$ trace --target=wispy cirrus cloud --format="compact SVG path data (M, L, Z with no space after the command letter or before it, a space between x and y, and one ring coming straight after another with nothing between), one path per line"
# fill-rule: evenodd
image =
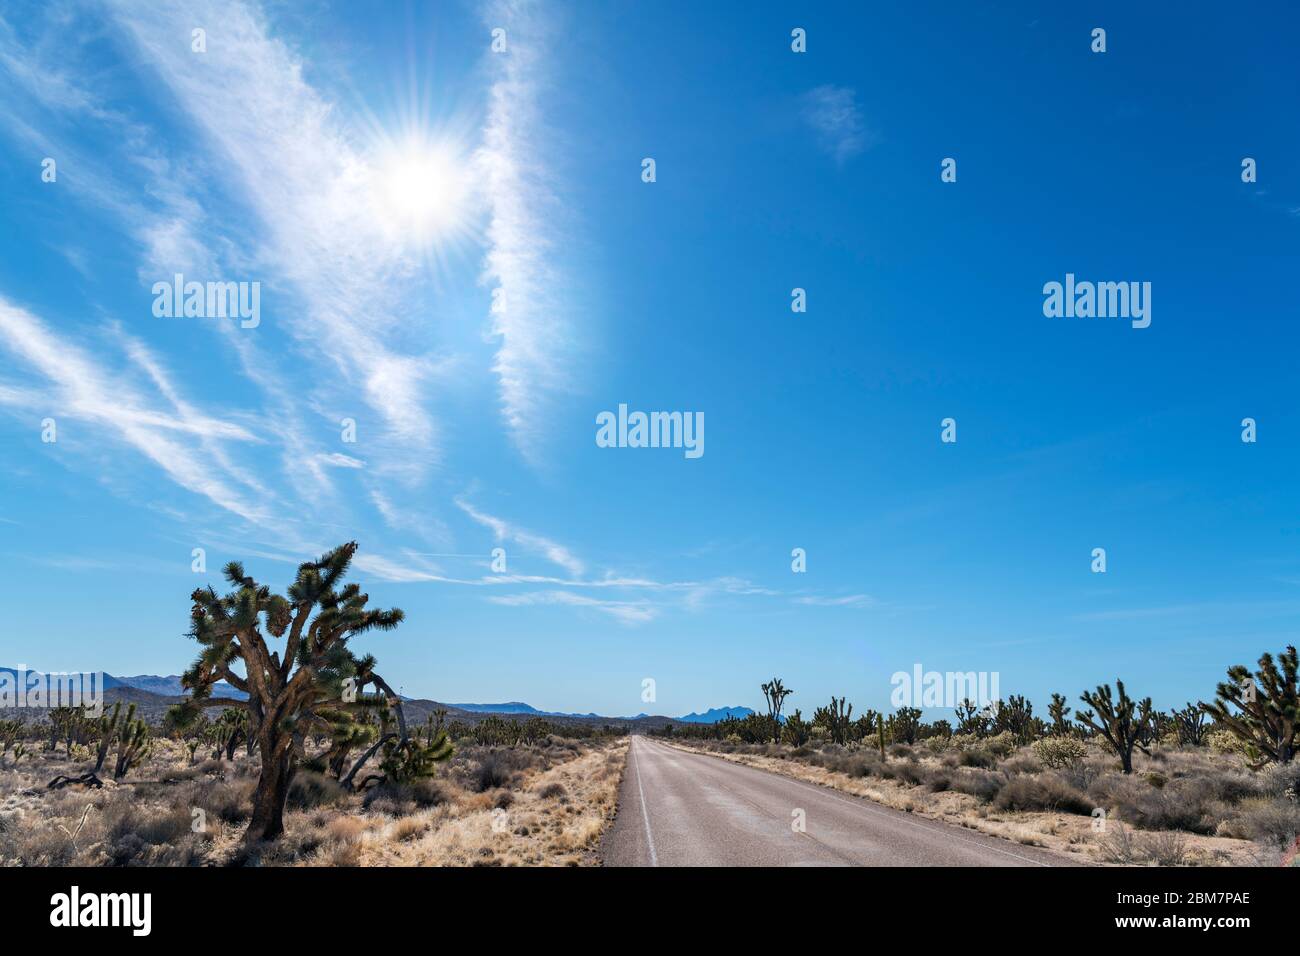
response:
M112 2L113 14L193 123L216 150L231 180L227 185L248 203L266 230L256 258L294 289L307 308L300 318L287 313L283 321L310 355L327 355L335 370L359 389L361 398L378 416L395 448L416 448L421 454L389 457L381 467L417 471L436 456L437 425L428 410L427 389L441 367L435 357L416 353L420 330L402 322L410 309L402 299L415 265L401 247L393 243L374 214L373 179L367 156L355 146L333 103L304 79L302 60L271 32L262 12L248 4L164 2L143 7L135 3ZM209 50L199 57L182 41L196 22L211 24Z
M867 129L857 102L857 93L851 88L824 84L808 92L802 99L803 119L815 133L821 145L840 165L872 145L872 137Z
M579 577L585 573L585 564L566 547L550 539L513 525L506 521L479 510L462 497L456 497L455 504L468 516L481 525L490 528L498 541L512 541L529 551L540 554L553 563L566 569L572 576Z
M795 603L811 606L826 607L840 607L863 608L876 606L879 602L870 596L862 593L837 597L807 595L794 598Z
M611 616L626 625L647 623L658 616L659 610L647 601L620 601L599 599L567 591L542 591L511 595L495 596L488 599L493 603L508 606L560 605L592 609Z
M53 418L57 427L60 418L95 425L103 434L135 449L180 486L249 521L258 520L266 503L257 500L266 490L232 462L225 450L226 443L259 442L259 438L243 425L204 414L182 398L178 388L139 343L127 340L126 353L154 387L152 393L125 374L107 372L90 354L63 337L57 336L33 314L0 296L0 344L15 360L12 368L26 370L26 379L0 387L0 403Z
M489 55L494 75L482 145L477 156L490 213L483 281L501 291L490 314L492 335L499 340L494 367L499 383L502 414L517 447L528 460L538 463L538 442L546 409L554 395L569 388L565 355L570 346L569 308L560 293L565 279L554 264L557 247L556 224L562 211L550 178L551 165L544 161L546 133L538 100L543 78L541 54L544 25L531 0L503 0L488 6L485 21L508 32L508 51Z

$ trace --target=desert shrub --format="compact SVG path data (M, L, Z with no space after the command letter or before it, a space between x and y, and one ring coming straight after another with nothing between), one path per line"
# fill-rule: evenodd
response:
M174 794L172 800L174 805L202 808L208 815L229 824L239 824L250 818L252 803L252 783L234 783L210 778L205 781L198 781Z
M112 803L104 805L100 822L103 830L102 850L107 865L117 866L140 865L190 865L198 859L198 842L191 830L193 817L187 809L178 809L162 812L152 808L141 810L131 803Z
M1177 832L1158 832L1150 835L1141 840L1139 844L1142 853L1152 862L1159 866L1180 866L1186 861L1188 845L1185 835Z
M832 754L825 755L821 766L833 772L846 774L851 777L864 777L870 775L873 771L874 765L878 765L878 760L874 762L861 753L840 755Z
M481 759L473 777L476 789L480 792L508 786L514 778L514 771L500 752L491 752Z
M493 808L502 810L509 809L513 804L515 800L514 794L508 790L499 790L494 796L492 802Z
M1009 731L1003 731L997 735L986 738L983 742L984 748L990 753L997 757L1007 756L1016 750L1019 744L1015 735Z
M539 799L549 799L562 798L567 796L567 790L563 785L557 782L552 782L541 788L538 792Z
M951 746L951 737L936 735L924 738L923 745L927 750L933 754L938 754L943 753L949 750Z
M951 789L973 796L983 802L991 802L1005 783L1005 778L991 771L980 768L960 768L951 777Z
M897 743L892 745L886 750L891 757L898 758L910 758L912 751L911 746L903 743Z
M424 809L441 805L451 801L451 796L446 786L435 780L427 778L421 778L406 785L409 795L410 802L415 806Z
M929 776L926 786L932 792L941 792L949 790L952 785L952 778L948 773L941 771L936 771Z
M967 749L961 751L959 757L960 767L992 768L997 762L991 753L982 749Z
M1214 753L1222 755L1245 755L1246 751L1245 744L1236 736L1227 730L1213 731L1205 737L1206 742Z
M1293 845L1300 835L1300 805L1286 799L1251 798L1242 802L1233 817L1220 827L1219 835L1255 840L1264 845L1284 849Z
M1161 773L1152 771L1143 774L1143 778L1148 784L1157 789L1162 789L1168 782L1168 777Z
M879 770L880 775L886 779L893 779L911 785L920 784L925 778L925 773L917 762L910 760L894 763L885 763Z
M1033 749L1035 755L1044 766L1056 770L1071 768L1082 763L1088 752L1086 745L1076 738L1063 736L1045 737L1035 742Z
M957 733L948 738L949 745L952 749L961 750L966 750L980 745L982 739L974 734L970 733Z
M1043 768L1040 762L1030 753L1017 753L998 764L998 769L1009 775L1024 774L1032 774L1040 772Z
M997 794L993 802L997 809L1015 811L1058 811L1090 816L1094 805L1086 796L1073 788L1060 777L1050 772L1037 775L1018 775L1010 778Z
M406 816L394 822L389 832L392 839L401 842L406 842L416 839L429 829L429 820L420 817Z
M1300 759L1284 764L1272 764L1257 775L1261 792L1269 795L1290 800L1294 802L1300 800Z
M1176 779L1158 790L1142 779L1116 775L1101 779L1089 792L1096 805L1112 808L1115 815L1136 827L1145 830L1181 830L1204 834L1213 833L1221 820L1222 808L1222 782L1210 777L1192 777Z
M290 784L287 802L287 806L296 809L313 809L318 807L335 805L345 798L345 792L338 782L322 774L307 770L301 770L294 775Z
M396 816L401 816L415 809L427 809L447 802L452 798L445 785L433 779L423 778L405 782L384 781L367 789L362 799L362 808L368 811Z
M1139 858L1140 850L1131 830L1117 822L1107 822L1105 830L1099 839L1097 844L1103 859L1107 862L1129 865L1135 864Z

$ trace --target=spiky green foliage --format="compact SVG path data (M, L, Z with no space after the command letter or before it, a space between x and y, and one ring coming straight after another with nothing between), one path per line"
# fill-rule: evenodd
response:
M1205 724L1206 714L1203 704L1188 702L1184 708L1173 711L1173 718L1179 743L1185 746L1200 746L1204 743L1205 735L1208 729Z
M1229 681L1218 683L1215 701L1205 706L1205 710L1246 746L1256 768L1269 763L1287 764L1295 757L1297 727L1300 720L1300 698L1297 687L1297 674L1300 667L1296 647L1289 645L1276 659L1267 651L1260 657L1254 677L1245 665L1234 665L1227 670Z
M955 709L956 724L955 733L983 737L987 734L990 721L987 713L983 710L973 701L968 698L962 701Z
M1004 701L998 701L993 709L993 721L992 734L1007 732L1020 744L1026 744L1034 737L1037 726L1034 720L1032 703L1024 695L1011 695Z
M875 735L880 714L873 709L869 708L854 722L851 730L850 737L853 741L869 741Z
M96 754L97 758L93 773L97 775L101 772L109 751L121 728L121 713L122 705L119 701L114 704L112 711L102 715L97 723L96 733L98 741ZM131 716L134 712L134 705L132 705Z
M786 719L782 732L782 737L785 743L795 747L804 746L809 741L811 729L810 724L802 719L801 710L797 709Z
M918 738L920 719L922 712L919 708L901 707L892 715L888 719L885 725L886 731L890 739L894 743L914 744Z
M87 717L85 710L80 707L55 707L50 710L49 715L50 722L59 739L64 742L68 759L72 759L74 745L86 743L94 730L94 721Z
M1140 741L1142 726L1136 703L1127 695L1123 682L1117 679L1116 684L1117 696L1113 694L1109 685L1099 685L1094 693L1086 691L1081 694L1081 700L1097 712L1095 717L1089 712L1078 715L1080 720L1096 733L1101 735L1120 759L1123 773L1132 774L1132 753L1135 748L1150 753Z
M304 741L312 733L329 733L337 714L357 712L390 700L397 711L399 739L407 736L399 698L374 670L374 659L355 657L350 648L351 640L370 631L391 631L403 621L403 611L367 608L369 597L354 583L342 584L358 547L352 541L300 566L295 580L282 597L247 575L239 562L228 563L223 574L233 589L223 597L210 586L193 591L190 636L201 645L195 664L183 676L183 684L193 692L184 709L231 705L230 700L213 700L212 687L221 679L249 695L242 706L248 711L250 732L261 752L261 767L247 838L252 841L277 839L283 831L283 813L292 774L303 754ZM365 687L374 685L376 694L365 694ZM283 646L273 651L270 642L283 642Z
M846 744L850 739L852 723L852 704L846 704L844 697L837 698L833 696L828 706L818 707L813 714L812 723L824 727L834 743L842 745Z
M1057 737L1069 736L1072 730L1069 716L1071 709L1067 704L1067 699L1064 695L1057 693L1052 693L1050 702L1048 706L1048 714L1051 721L1051 730L1053 735Z
M5 755L22 734L25 726L21 720L9 719L0 721L0 755Z
M124 720L117 731L118 749L113 776L115 780L121 780L152 751L152 740L150 728L146 721L135 719L136 704L132 703Z
M424 735L417 734L403 739L392 738L385 746L380 768L387 780L397 783L405 783L435 775L437 765L451 758L455 750L444 729L435 729L430 722Z
M770 682L762 684L761 688L768 707L768 715L771 724L770 729L772 742L779 743L781 730L781 713L784 700L793 693L792 689L786 688L780 678L774 677Z

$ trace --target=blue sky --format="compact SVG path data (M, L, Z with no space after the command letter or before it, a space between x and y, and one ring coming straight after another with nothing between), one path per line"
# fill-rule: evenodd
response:
M1293 12L1270 3L1237 18L1193 3L1170 13L1111 4L1064 12L1029 3L912 6L729 4L138 4L7 4L0 18L0 563L6 608L0 662L47 669L176 674L191 660L187 595L233 557L281 589L299 562L352 537L362 545L355 573L377 603L407 610L402 629L363 642L406 693L451 701L525 700L543 709L678 714L726 704L760 705L759 682L780 674L806 713L834 692L865 708L886 706L894 670L999 671L1003 693L1077 692L1117 676L1164 707L1211 695L1226 666L1294 642L1300 611L1300 429L1294 400L1300 183ZM1152 283L1152 323L1044 317L1042 286L1070 272L1082 279ZM704 413L707 451L596 447L595 415L619 407ZM181 272L190 280L260 282L261 322L154 316L152 286ZM1258 420L1258 442L1240 441L1242 418ZM943 418L957 420L957 443L939 442ZM1107 29L1107 52L1090 52L1092 28ZM1242 183L1242 158L1257 159L1258 182ZM507 550L507 574L488 566L493 547ZM807 30L807 53L791 52L792 28ZM940 182L943 158L957 159L957 182ZM1107 549L1107 573L1090 572L1095 547ZM807 573L791 572L794 547L807 550ZM807 290L807 312L790 310L794 287ZM342 419L356 421L357 442L341 441ZM201 546L209 572L190 570Z

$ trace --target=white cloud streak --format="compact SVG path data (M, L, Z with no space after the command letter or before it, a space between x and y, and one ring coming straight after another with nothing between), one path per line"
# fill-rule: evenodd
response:
M803 97L804 121L815 131L822 146L840 165L870 146L871 141L858 106L855 92L852 88L824 85L810 91Z
M542 421L552 396L568 388L564 354L569 346L569 321L561 292L565 281L555 266L557 240L553 233L561 211L548 175L547 150L538 99L543 74L538 51L542 46L541 25L528 0L493 3L485 20L507 31L508 51L489 55L495 78L489 94L489 111L477 160L490 208L483 281L502 291L504 307L491 313L493 336L500 340L493 367L499 381L502 414L518 450L531 462L538 463Z
M579 577L585 573L585 564L567 548L553 540L512 525L504 520L480 511L464 499L459 497L455 499L456 505L476 522L491 529L497 541L513 541L528 551L540 554L553 563L565 569L573 576Z

